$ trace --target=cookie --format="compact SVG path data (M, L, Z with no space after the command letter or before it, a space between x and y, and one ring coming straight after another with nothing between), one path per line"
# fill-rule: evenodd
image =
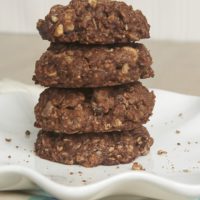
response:
M121 132L103 133L97 133L77 134L73 135L59 134L51 132L40 131L35 145L35 151L38 156L44 159L65 164L70 165L78 164L87 167L92 167L100 165L112 165L123 164L131 162L139 156L146 155L149 151L153 143L153 141L145 127L140 127L134 130Z
M88 89L74 89L52 88L48 88L40 95L39 102L35 108L36 121L35 126L46 131L60 132L68 134L95 132L106 132L127 130L131 130L147 122L152 113L155 99L153 92L149 92L139 81L131 84L121 86L102 88Z
M134 42L146 38L150 37L149 33L150 27L145 17L140 10L133 10L132 6L128 6L126 3L117 1L103 0L72 0L67 6L57 5L52 7L49 13L44 20L40 19L37 24L37 28L42 38L48 40L52 42L57 42L72 43L76 42L84 44L102 44L125 43Z
M52 44L36 63L35 75L32 79L37 83L44 86L51 87L73 88L82 87L95 87L112 86L130 83L141 79L153 77L154 73L151 67L152 59L147 49L141 44L118 45L102 46L80 45Z

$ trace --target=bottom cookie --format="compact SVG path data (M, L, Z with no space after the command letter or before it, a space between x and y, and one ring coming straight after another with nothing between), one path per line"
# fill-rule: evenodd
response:
M153 140L150 136L146 128L141 127L134 130L130 131L107 133L96 133L78 134L72 135L60 134L51 132L47 132L42 130L39 132L35 147L36 154L40 157L44 159L69 165L77 164L82 165L86 167L92 167L100 165L112 165L123 164L131 162L137 157L142 155L146 155L149 151L153 143Z

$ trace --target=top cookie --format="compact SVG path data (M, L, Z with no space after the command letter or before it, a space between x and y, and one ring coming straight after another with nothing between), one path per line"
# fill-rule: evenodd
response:
M39 31L42 38L48 40L52 42L64 42L69 43L76 42L84 44L102 44L125 43L134 42L142 39L150 37L149 32L150 27L145 17L140 10L133 10L132 6L129 6L123 2L114 1L108 0L72 0L67 6L57 5L52 7L49 13L45 18L45 20L39 20L37 24L37 28Z

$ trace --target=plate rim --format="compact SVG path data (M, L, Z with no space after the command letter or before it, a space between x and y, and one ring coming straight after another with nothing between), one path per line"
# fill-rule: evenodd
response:
M192 185L184 183L177 182L173 180L143 171L137 171L125 172L121 174L116 175L97 182L86 185L80 186L67 186L57 183L53 181L36 171L27 167L16 165L6 165L0 167L0 175L7 173L12 173L26 177L30 181L31 181L38 186L48 192L51 193L56 190L56 193L59 193L63 195L75 198L83 198L85 194L85 196L92 195L105 188L113 185L119 181L123 184L123 181L138 181L138 180L147 182L154 185L168 190L177 194L193 197L200 197L200 184Z

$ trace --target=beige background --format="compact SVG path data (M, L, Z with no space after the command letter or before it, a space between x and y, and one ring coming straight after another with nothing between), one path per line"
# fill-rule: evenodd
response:
M177 92L194 95L200 95L200 43L183 43L163 41L154 41L150 40L148 41L144 41L147 46L150 50L153 57L154 61L153 67L156 75L154 79L149 79L143 81L146 86L156 88L174 91ZM39 36L29 35L6 35L0 34L0 79L6 78L15 80L23 82L29 84L33 84L32 79L31 81L34 70L34 66L35 62L41 55L45 50L48 46L50 44L46 41L41 40Z

